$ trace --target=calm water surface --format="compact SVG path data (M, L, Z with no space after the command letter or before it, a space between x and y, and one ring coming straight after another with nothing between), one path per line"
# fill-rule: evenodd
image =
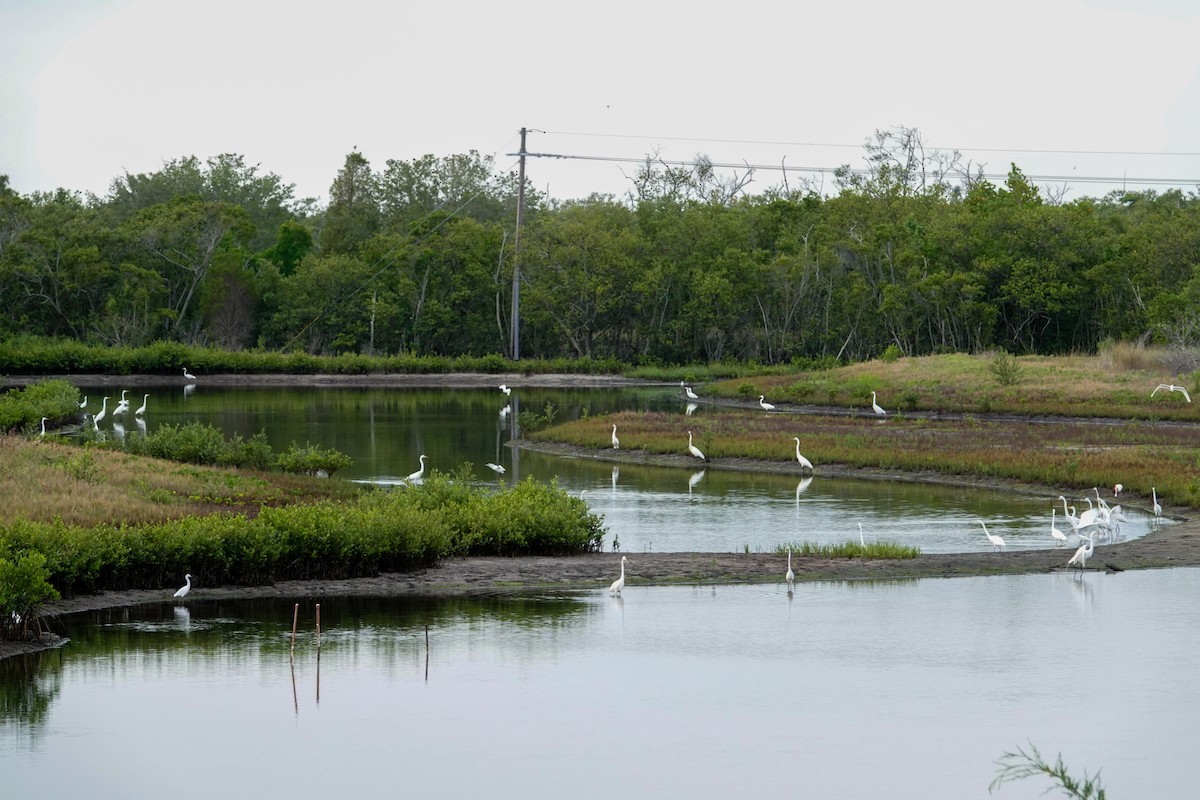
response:
M888 582L802 584L790 601L781 586L628 588L622 600L600 592L561 596L379 602L323 598L320 659L314 646L312 602L303 598L294 663L288 656L293 601L223 604L199 600L70 618L72 643L42 657L0 660L0 780L4 797L144 798L414 796L523 798L716 797L985 798L1000 754L1031 741L1051 757L1061 751L1075 774L1100 770L1113 798L1185 797L1194 791L1193 753L1199 744L1200 692L1191 691L1200 651L1200 569L1177 569L1082 577L1062 574ZM1049 784L1031 779L1000 788L998 798L1037 798Z
M618 546L623 551L769 551L786 542L838 543L858 539L860 522L867 540L885 539L915 546L929 553L991 550L978 521L1006 540L1008 549L1051 547L1050 514L1056 500L974 489L892 482L769 475L694 468L640 467L522 452L506 445L515 435L514 419L519 409L542 411L553 403L560 420L629 409L677 412L685 431L684 408L675 387L621 389L519 390L509 397L494 389L439 389L206 387L200 382L187 395L180 385L151 388L145 427L207 421L229 434L249 437L263 431L276 451L311 442L349 454L355 463L338 477L394 485L419 467L418 455L427 454L429 468L448 472L469 461L480 482L499 483L485 462L501 463L508 470L499 480L509 483L531 476L544 480L557 479L563 488L584 494L593 511L604 515L608 531L605 550ZM1151 528L1151 516L1127 507L1123 538L1139 538ZM103 389L83 386L94 412ZM138 431L134 420L126 419L122 435ZM1080 495L1069 500L1082 511L1088 507ZM100 427L116 436L110 417ZM708 407L701 404L694 417L701 420ZM142 402L139 394L130 396L135 409Z

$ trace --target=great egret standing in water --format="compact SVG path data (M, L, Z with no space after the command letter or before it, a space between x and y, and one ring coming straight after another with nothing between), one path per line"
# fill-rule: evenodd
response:
M1056 510L1057 509L1052 507L1052 522L1050 531L1052 538L1056 540L1058 546L1064 546L1067 540L1067 536L1059 529L1055 526Z
M192 381L196 380L196 376L188 372L187 368L185 366L183 369L183 375L187 380Z
M694 456L702 460L706 460L704 455L692 442L692 432L688 430L689 441L688 448L690 453Z
M863 527L861 522L858 524L860 536L860 545L865 549L865 540L863 532Z
M681 385L684 389L685 395L688 400L698 400L699 398L690 387L686 386L682 380Z
M1152 492L1153 504L1152 509L1155 517L1161 517L1162 511L1162 507L1157 500L1156 491L1155 487L1152 487Z
M790 594L793 590L795 576L791 564L791 551L789 546L787 549L787 570L785 575L785 579L787 586L787 590Z
M107 410L107 403L108 397L104 397L102 404L102 408L100 412L94 416L93 420L94 424L98 427L98 423L106 416Z
M812 463L804 456L800 453L800 441L798 437L793 437L796 443L796 456L800 466L811 471L815 471Z
M87 405L88 400L88 396L84 396L83 400L79 404L79 408L81 409L85 409Z
M627 557L623 555L621 559L621 570L620 577L611 584L609 588L609 593L615 595L620 595L625 583L625 564L627 560Z
M114 417L125 413L128 409L128 403L126 396L128 389L122 390L121 397L117 405L114 409L112 413Z
M420 468L416 471L407 476L406 480L410 482L419 481L422 479L425 468L426 455L423 454L419 456Z
M985 535L994 548L994 552L998 550L1002 550L1005 546L1005 542L1003 538L999 536L991 534L987 529L983 521L979 519L979 522L983 528Z
M1081 535L1081 539L1085 539L1086 543L1081 545L1067 563L1067 567L1077 563L1080 570L1086 568L1086 560L1094 553L1094 541L1092 533L1085 536Z
M612 427L611 441L613 449L619 449L619 440L616 432L617 426L614 424Z
M185 585L177 590L172 597L179 598L183 598L190 592L192 575L188 574L185 577Z
M887 412L877 403L876 392L872 391L871 393L872 397L872 407L875 413L880 416L886 416Z
M142 405L139 408L135 410L135 416L140 416L144 414L146 410L149 395L145 393L144 398Z
M770 403L765 402L765 395L760 395L760 406L766 411L770 411L775 409L775 405Z

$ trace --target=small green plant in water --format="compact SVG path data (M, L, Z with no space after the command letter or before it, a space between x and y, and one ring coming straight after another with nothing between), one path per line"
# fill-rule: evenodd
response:
M1048 777L1069 797L1079 800L1105 800L1106 795L1099 779L1099 772L1091 777L1085 772L1081 781L1070 775L1060 753L1053 765L1046 762L1035 746L1030 743L1028 752L1018 747L1016 752L1007 752L996 762L999 767L997 775L989 786L989 794L1007 782L1033 776L1044 775Z
M553 424L558 412L557 407L551 402L547 401L542 414L532 411L521 411L518 415L519 425L523 431L530 432L539 430L548 427Z

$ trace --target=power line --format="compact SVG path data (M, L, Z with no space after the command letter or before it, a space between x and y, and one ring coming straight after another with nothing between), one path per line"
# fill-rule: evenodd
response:
M546 131L547 134L570 136L648 140L728 144L862 149L863 143L857 144L734 139L660 136L646 136L630 134L615 134L557 131ZM1200 157L1200 152L1193 152L1098 150L1015 148L975 147L932 147L928 149L945 151L1044 154L1155 156L1182 157Z
M668 166L691 167L703 165L716 168L823 174L831 174L844 169L852 174L867 175L872 171L866 168L807 166L789 166L785 164L761 164L687 160L671 160L649 157L633 158L629 157L527 152L528 157L635 164L651 162ZM1122 176L1055 175L1035 174L1024 174L1028 180L1057 182L1062 181L1081 183L1152 185L1178 186L1183 185L1200 185L1200 177L1183 179L1165 178L1142 178ZM990 180L1005 180L1009 173L982 173L983 177Z

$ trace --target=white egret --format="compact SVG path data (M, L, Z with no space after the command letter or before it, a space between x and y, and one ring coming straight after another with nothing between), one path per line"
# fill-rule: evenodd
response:
M82 409L86 408L88 400L88 396L84 396L83 400L79 404L78 408Z
M93 417L94 425L98 425L99 421L100 421L106 416L107 410L107 403L108 397L103 398L102 407L101 411Z
M886 416L887 411L882 408L877 402L876 395L876 391L871 391L872 399L872 407L875 413L880 416Z
M1081 570L1086 567L1086 561L1094 552L1094 544L1093 535L1082 536L1080 538L1087 541L1079 547L1067 563L1067 567L1077 563Z
M800 441L798 437L793 437L796 443L796 457L801 467L811 471L815 471L813 464L804 456L800 453Z
M625 565L627 561L627 557L623 555L621 559L621 570L620 577L611 584L608 590L610 594L616 595L620 595L625 583Z
M1171 392L1181 392L1189 404L1191 402L1190 395L1185 387L1166 384L1159 384L1151 394L1151 398L1155 395L1157 391L1165 389Z
M770 403L765 402L765 395L760 395L760 406L766 411L770 411L775 409L775 405Z
M1065 496L1060 495L1058 499L1062 501L1064 506L1064 515L1073 530L1077 529L1079 526L1079 519L1073 515L1068 507Z
M41 417L41 430L39 435L44 437L46 433L46 428L45 424L48 418L49 417Z
M185 585L177 590L172 597L179 598L185 597L190 592L192 575L188 574L185 577Z
M1003 538L999 536L991 534L982 520L978 520L983 528L985 535L991 544L993 545L994 551L1001 550L1005 547L1005 542Z
M420 468L416 471L407 476L406 481L419 481L422 479L425 469L425 463L427 456L423 454L419 456Z
M702 460L706 460L704 455L692 442L692 433L689 429L688 433L689 439L688 450L694 456Z
M501 465L489 462L485 462L485 466L492 470L498 474L503 474L506 472L505 468Z
M863 532L863 527L861 522L858 523L860 538L860 545L865 549L865 540Z
M1058 546L1064 546L1067 540L1067 536L1059 529L1055 526L1056 509L1052 507L1052 522L1050 531L1052 538L1056 540Z
M616 433L617 427L615 424L612 427L611 441L613 449L619 449L619 440Z
M1162 513L1162 507L1157 500L1156 491L1155 487L1152 487L1152 492L1153 504L1152 508L1153 512L1156 517L1161 517Z
M148 401L148 394L145 394L142 405L134 411L135 416L140 416L144 414L146 410Z
M128 389L122 390L121 397L117 405L114 409L112 413L114 417L125 413L128 409L128 403L126 396Z
M698 400L699 398L690 387L686 386L682 380L681 385L684 389L685 395L688 400Z
M787 590L790 594L793 590L795 577L792 567L791 560L791 551L789 546L787 549L787 570L785 575L785 579L787 586Z
M188 372L187 368L185 366L183 369L183 375L187 380L192 381L196 380L196 376Z
M505 384L501 384L498 388L507 396L511 396L511 388Z

